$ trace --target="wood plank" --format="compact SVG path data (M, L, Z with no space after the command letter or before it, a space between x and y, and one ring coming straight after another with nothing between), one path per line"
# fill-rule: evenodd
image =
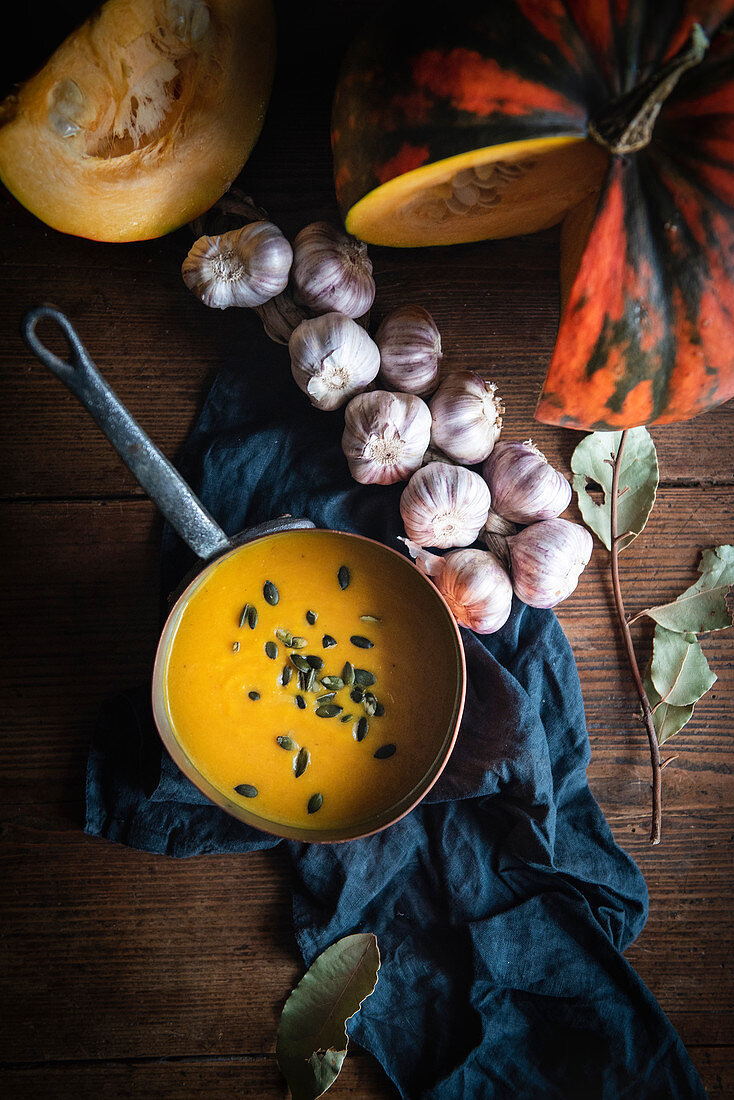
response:
M278 1069L274 1055L248 1058L236 1057L215 1060L149 1061L131 1059L121 1062L69 1063L13 1068L0 1075L0 1082L6 1081L6 1095L16 1100L36 1100L39 1095L53 1096L57 1100L67 1097L82 1100L121 1100L128 1097L175 1097L179 1100L204 1096L209 1100L232 1100L232 1096L255 1097L259 1100L287 1100L290 1094ZM355 1099L394 1100L399 1094L375 1060L352 1044L338 1080L329 1091L330 1100Z
M0 856L6 891L1 1001L5 1023L0 1039L0 1059L9 1062L252 1054L271 1050L283 1002L303 971L292 934L287 861L282 851L176 860L144 854L81 835L76 823L42 813L4 820ZM616 833L646 874L651 896L651 913L647 927L627 955L686 1043L734 1045L734 999L729 966L731 944L722 932L729 924L732 819L715 814L670 812L666 820L666 848L650 851L643 836L618 828Z

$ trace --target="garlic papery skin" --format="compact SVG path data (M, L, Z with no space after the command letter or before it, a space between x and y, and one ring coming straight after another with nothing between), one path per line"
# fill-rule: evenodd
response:
M463 467L437 462L433 462L416 471L412 476L401 496L400 509L406 533L411 540L421 546L444 548L467 546L474 542L486 521L491 501L490 492L485 482L478 474Z
M379 379L386 387L403 392L424 396L433 392L438 384L439 376L439 366L442 355L440 333L430 313L419 305L409 305L397 308L383 319L375 336L375 341L380 351L381 363Z
M504 408L496 393L496 386L470 371L450 373L442 382L429 403L433 417L432 444L444 451L452 460L469 465L479 463L488 457L500 435Z
M379 371L379 352L376 345L362 327L353 320L340 313L332 312L302 321L291 335L288 343L291 359L291 370L296 383L308 395L314 407L329 411L339 407L370 384Z
M512 583L517 596L530 607L550 608L564 600L575 590L580 576L591 557L593 542L591 534L582 526L560 518L556 518L538 522L507 538L511 562Z
M270 222L258 221L214 237L205 236L197 239L181 266L184 283L209 307L223 309L230 307L257 307L282 292L287 285L293 256L292 247L278 228Z
M419 468L430 438L431 415L427 405L418 396L376 390L353 397L345 409L345 427L342 439L342 447L354 480L364 484L390 484L406 480Z
M502 565L491 552L475 549L454 550L442 557L427 552L409 540L404 540L419 570L431 579L449 606L457 622L481 634L494 633L504 625L511 613L513 590L509 575Z
M525 443L509 442L498 442L483 466L483 475L490 488L494 510L507 519L520 524L527 524L557 517L570 505L572 492L570 482L549 464L543 453L528 439Z
M359 318L370 309L375 297L375 285L366 244L325 222L316 222L303 228L295 238L292 277L295 297L314 313L319 314L336 311L353 318Z
M488 517L481 535L481 539L489 550L495 555L506 569L510 571L510 562L509 549L507 543L507 536L517 533L517 524L505 519L495 511L494 507L490 507Z

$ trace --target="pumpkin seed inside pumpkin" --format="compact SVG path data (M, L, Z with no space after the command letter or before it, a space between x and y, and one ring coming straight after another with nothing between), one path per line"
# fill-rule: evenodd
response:
M324 718L331 718L335 717L341 713L343 709L342 707L336 704L331 703L322 705L316 708L315 713L318 716Z
M296 778L300 777L305 771L310 761L310 753L305 747L301 747L294 761L294 773Z
M312 610L308 610L305 616L307 621L310 625L314 625L318 617L317 613Z
M344 590L348 587L351 579L350 572L346 565L342 565L337 572L337 577L340 588Z
M319 793L315 793L310 798L307 805L307 812L310 814L316 813L323 805L323 796Z
M260 699L260 693L254 690L253 690L248 693L250 699L255 701Z
M278 652L278 648L275 642L271 640L266 642L264 647L266 655L271 659L276 659Z
M338 644L336 639L332 636L328 634L325 634L322 639L322 646L324 649L333 648Z
M374 647L374 642L364 636L358 635L352 635L350 639L351 643L357 647L363 649L369 649Z
M288 735L280 735L276 737L276 741L279 746L285 750L293 752L298 749L298 743Z
M375 759L387 759L396 753L396 746L391 743L387 743L378 748L373 755Z

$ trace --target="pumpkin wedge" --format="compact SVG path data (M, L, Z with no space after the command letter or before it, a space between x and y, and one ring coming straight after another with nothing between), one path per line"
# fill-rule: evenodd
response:
M104 241L131 241L161 236L204 212L220 197L241 170L259 134L271 89L275 50L275 29L271 0L109 0L58 48L43 69L0 104L0 178L17 199L44 222L63 232Z
M467 0L455 10L430 2L389 7L353 44L343 66L334 102L332 137L337 195L348 231L371 243L400 246L452 244L532 232L566 220L562 234L562 316L555 350L536 414L540 421L587 429L610 429L687 419L734 395L734 36L731 25L734 0L632 0L620 6L602 0Z

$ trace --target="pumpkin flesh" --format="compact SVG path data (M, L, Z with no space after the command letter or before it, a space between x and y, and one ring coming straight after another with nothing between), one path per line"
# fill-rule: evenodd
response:
M274 62L274 23L270 0L109 0L58 48L43 69L0 105L0 178L17 199L43 221L63 232L105 241L139 240L162 235L204 212L219 198L240 171L260 131L270 91Z

